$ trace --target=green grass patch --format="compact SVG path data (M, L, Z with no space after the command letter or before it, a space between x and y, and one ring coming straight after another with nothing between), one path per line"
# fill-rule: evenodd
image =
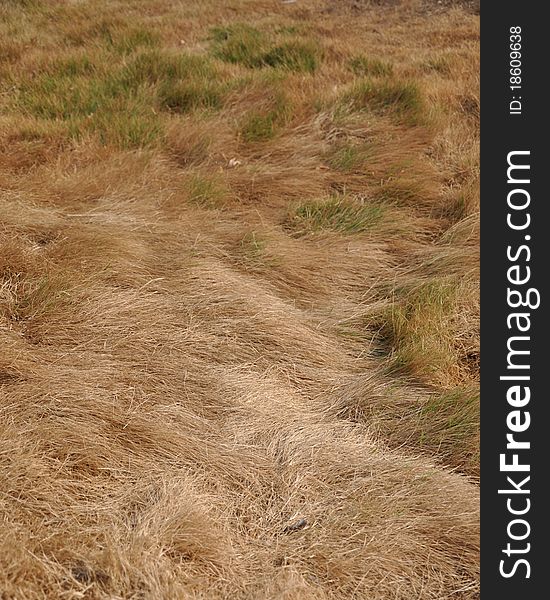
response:
M336 231L348 234L367 231L380 222L384 215L384 207L380 204L349 198L345 196L335 197L319 201L311 201L300 204L295 210L288 223L293 230L302 233L324 231Z
M458 361L454 340L454 334L448 318L453 312L456 299L457 287L456 281L446 278L438 278L423 283L412 289L401 290L393 305L384 311L378 324L381 338L391 357L389 371L414 376L423 381L432 382L452 378Z
M63 42L75 46L99 47L103 50L120 55L128 55L139 49L159 47L161 40L160 35L155 30L144 25L132 24L133 21L116 18L103 17L98 19L96 15L85 14L90 10L82 6L69 8L60 5L51 16L68 23L75 22L74 27L70 26L63 31L64 35Z
M355 75L359 77L376 77L389 76L393 73L393 68L391 64L376 58L371 58L361 55L359 55L349 60L348 65L349 70Z
M416 430L420 447L437 453L453 466L459 466L469 472L476 473L479 466L478 446L479 430L479 411L480 405L479 390L478 386L458 386L441 394L430 397L421 409L412 426Z
M52 79L68 77L70 78L89 75L93 74L97 68L94 62L89 56L83 54L81 55L75 55L64 58L57 59L46 69Z
M424 109L422 97L418 86L412 82L401 82L390 80L381 80L365 79L357 82L343 97L343 102L355 111L369 111L379 115L389 115L397 121L410 125L417 125L423 121Z
M196 109L219 109L222 104L222 92L220 87L217 83L206 80L200 81L188 81L166 82L159 88L159 97L162 107L178 113L186 113Z
M359 170L365 165L372 152L371 148L366 145L357 145L345 144L335 149L328 155L327 162L330 167L338 171L349 173Z
M104 143L112 143L124 148L147 146L153 143L163 133L159 116L153 110L155 99L150 90L142 89L130 93L119 86L119 83L108 75L104 79L100 76L84 77L56 77L46 74L22 89L19 99L19 106L24 112L47 120L67 122L71 136L77 139L88 132L96 132Z
M136 27L123 32L119 35L111 33L109 41L114 50L122 54L130 54L140 48L152 48L157 47L160 43L160 36L154 31L140 27Z
M165 53L157 51L149 51L137 55L134 60L124 67L120 77L120 84L130 90L136 89L147 84L154 87L158 90L157 96L160 106L173 112L184 113L197 109L216 109L221 107L225 93L229 90L230 86L220 80L219 74L210 60L206 57L186 54Z
M110 63L110 55L104 54L95 62L85 55L76 55L53 61L40 75L21 81L14 108L27 115L49 120L67 122L72 137L78 138L89 132L97 133L104 143L113 143L124 148L148 146L160 140L164 130L162 111L184 113L199 109L218 109L230 85L221 82L216 70L210 59L188 54L148 50L136 54L128 60Z
M211 30L211 34L212 52L215 57L227 62L243 65L254 68L261 66L261 57L267 46L267 41L265 36L256 28L246 24L240 23L225 27L218 27Z
M272 110L265 113L255 113L249 114L246 118L242 120L239 132L241 139L246 142L259 142L271 139L276 135L282 120L277 110Z
M26 113L43 118L55 120L60 119L67 120L90 115L99 109L112 96L102 78L73 78L68 76L58 77L47 73L27 83L20 88L19 105Z
M274 138L285 125L290 121L292 114L292 108L290 103L281 87L281 82L276 78L269 77L263 79L262 83L264 90L264 97L260 106L245 113L239 122L238 134L240 139L246 143L250 143L266 141Z
M266 114L252 114L247 118L241 127L240 131L242 139L246 142L250 142L263 141L274 137L276 130L276 125L277 115L273 110Z
M283 68L291 71L312 73L317 69L319 62L319 50L314 44L305 42L289 41L276 46L265 52L261 58L262 64L266 66Z
M143 84L169 83L173 81L205 79L214 79L218 74L212 62L206 57L197 55L156 50L148 50L139 53L135 56L125 65L120 74L120 81L129 88L134 89Z
M229 196L229 190L224 181L219 178L207 176L199 173L195 173L190 178L188 186L188 198L190 202L205 208L219 208Z
M101 142L106 145L114 145L123 149L128 149L155 146L164 137L164 126L159 116L154 113L149 106L143 104L138 100L134 103L123 102L119 103L114 102L92 116L83 128L81 124L73 124L73 131L74 137L79 137L83 130L97 134Z
M317 68L321 58L321 52L317 45L312 42L292 39L278 39L278 36L272 37L247 24L236 24L226 27L213 29L211 33L212 55L224 61L256 69L270 67L299 72L313 73Z

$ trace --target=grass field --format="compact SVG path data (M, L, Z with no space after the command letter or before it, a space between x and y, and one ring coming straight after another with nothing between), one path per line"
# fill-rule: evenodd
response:
M0 5L0 581L1 600L339 599L398 600L470 600L478 597L479 227L479 17L474 2L331 0L4 0Z

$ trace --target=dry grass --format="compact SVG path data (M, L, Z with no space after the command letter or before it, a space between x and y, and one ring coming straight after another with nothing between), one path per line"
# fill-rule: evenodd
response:
M287 5L277 0L196 1L12 0L0 4L0 511L0 596L2 600L232 598L413 600L473 599L478 596L478 144L478 16L456 3L301 0Z

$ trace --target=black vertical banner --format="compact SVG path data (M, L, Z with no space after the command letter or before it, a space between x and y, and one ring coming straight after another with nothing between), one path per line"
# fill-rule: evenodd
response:
M550 235L545 217L548 200L546 180L550 173L545 135L549 128L545 107L549 32L543 14L545 3L503 0L483 6L481 18L481 304L482 373L481 382L481 590L484 599L524 599L544 596L550 574L548 562L550 536L547 513L550 509L549 475L546 458L550 456L550 400L545 378L550 376L550 352L547 348L546 315L550 301L547 282L550 271Z

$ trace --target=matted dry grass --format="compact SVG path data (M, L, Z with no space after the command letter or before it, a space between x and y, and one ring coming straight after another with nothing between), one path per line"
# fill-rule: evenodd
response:
M476 598L478 594L478 128L478 17L466 3L248 0L175 2L168 0L8 0L0 5L0 511L0 599L172 600L181 598L431 600Z

